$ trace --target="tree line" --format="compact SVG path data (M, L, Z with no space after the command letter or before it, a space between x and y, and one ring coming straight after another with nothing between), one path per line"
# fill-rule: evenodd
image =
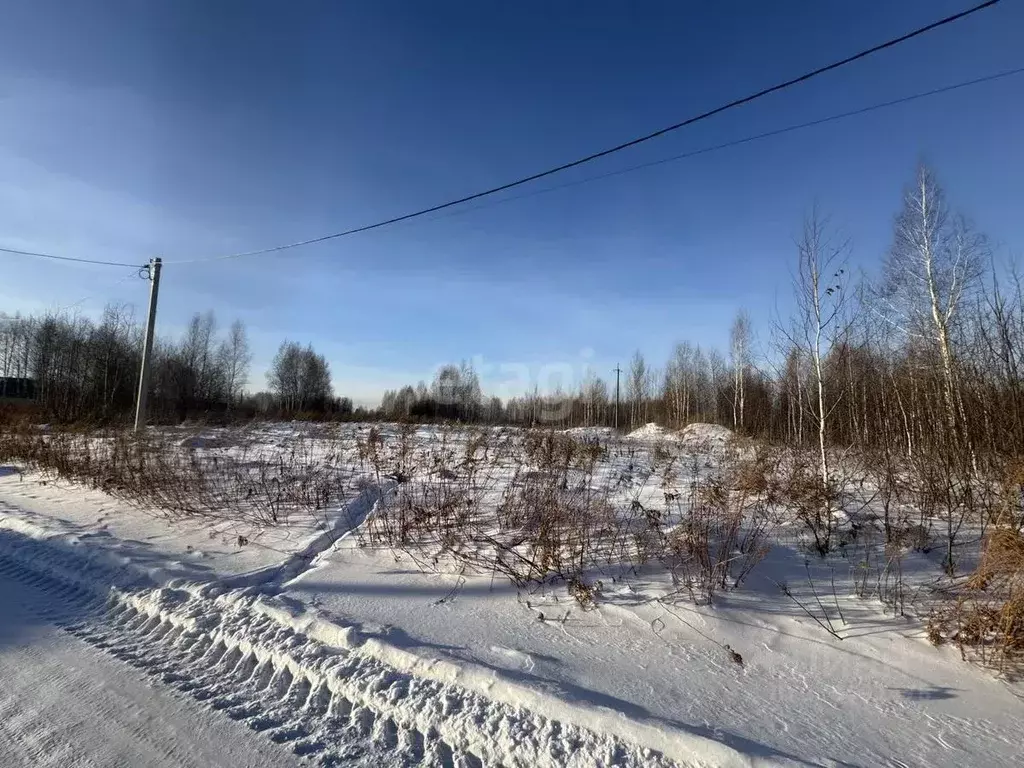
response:
M615 408L615 382L589 372L574 392L534 393L503 400L483 396L476 373L467 364L442 368L429 386L424 382L384 393L379 416L391 419L439 418L564 427L617 424L629 430L652 420L673 428L697 421L719 423L746 434L792 444L815 446L822 455L823 475L829 475L826 445L888 446L908 455L941 443L959 445L969 452L1021 450L1024 442L1024 286L1015 266L998 264L987 239L952 208L933 171L922 165L906 188L894 220L892 242L876 274L855 276L846 268L851 246L827 217L816 210L809 215L794 248L793 312L765 329L759 345L747 313L740 311L733 324L727 354L683 340L659 368L637 351L621 378L620 405Z
M221 333L213 311L194 314L179 339L158 338L154 345L150 382L149 405L151 419L158 422L179 422L188 418L306 417L315 418L343 416L353 413L351 399L334 397L328 362L310 346L283 341L267 373L267 392L247 392L252 355L246 327L237 320ZM117 423L126 421L134 411L141 360L143 329L130 306L107 306L98 320L52 312L40 316L0 315L0 401L15 402L30 399L46 418L61 422Z
M212 313L196 314L180 338L157 341L150 397L155 419L172 420L213 415L449 420L563 427L616 425L629 430L652 420L672 428L696 421L724 424L744 434L817 450L823 479L831 477L829 446L857 446L909 458L937 452L976 464L982 456L1024 450L1024 284L1016 267L997 264L987 239L951 206L933 171L922 165L905 188L901 206L894 213L892 241L875 274L854 276L847 267L850 245L825 215L810 213L793 251L793 311L757 336L748 316L741 311L734 320L726 353L683 340L659 367L637 352L622 373L620 405L615 405L615 382L590 372L574 391L525 394L504 400L484 395L477 373L467 364L444 366L432 380L386 392L378 409L364 412L333 393L328 362L311 347L288 341L281 345L267 375L267 391L246 395L251 355L244 325L235 322L222 334ZM0 375L11 381L32 379L35 397L50 419L124 420L134 407L142 329L129 308L108 306L99 320L52 315L0 317Z
M574 392L535 393L503 401L485 400L474 389L449 391L447 414L465 420L562 427L618 425L630 430L652 420L671 428L702 421L726 425L742 434L799 449L800 464L813 474L799 478L809 496L802 512L822 553L834 545L834 518L855 466L868 471L882 512L887 542L899 540L908 527L894 523L909 504L920 513L921 525L937 516L944 528L946 571L954 574L961 528L970 520L985 528L996 521L1021 526L1018 508L1024 482L1024 279L1014 263L1000 263L988 240L968 218L955 210L931 168L921 165L907 185L894 216L891 243L873 274L852 275L848 267L850 244L828 217L815 210L807 217L793 250L792 311L766 329L759 346L748 316L740 311L732 324L728 354L682 341L659 369L637 352L624 373L620 403L615 402L613 384L590 372ZM445 389L435 384L386 393L380 415L390 419L422 418L436 412ZM460 378L474 377L464 366Z

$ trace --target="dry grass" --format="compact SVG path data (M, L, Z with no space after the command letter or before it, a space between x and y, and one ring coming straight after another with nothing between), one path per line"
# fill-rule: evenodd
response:
M214 521L229 520L251 528L285 524L297 515L317 517L322 510L344 498L351 490L348 480L351 476L340 457L315 451L313 441L305 437L290 441L287 451L272 452L242 435L232 452L198 451L179 443L176 437L153 432L140 437L124 431L79 433L70 431L42 430L26 425L10 425L0 432L0 460L14 462L42 473L45 477L81 483L115 497L172 518L198 518Z
M167 517L227 521L254 529L287 524L298 516L319 519L324 511L364 487L396 483L396 491L383 497L358 533L359 544L404 553L423 570L490 574L527 589L557 583L566 585L581 607L592 607L606 581L631 577L646 569L666 569L697 602L709 602L718 590L736 588L765 555L780 513L777 452L749 446L724 451L713 460L703 452L668 445L650 449L627 442L582 439L550 430L432 429L427 439L413 426L367 429L346 445L330 436L289 435L276 446L268 446L266 436L232 433L228 444L204 438L197 449L179 434L153 431L141 437L122 431L79 433L20 424L0 430L0 460L16 462L53 478L82 483Z
M931 520L942 521L951 542L965 514L986 534L980 562L972 575L949 579L926 624L933 643L955 642L965 659L976 660L1012 677L1024 670L1024 462L1007 461L987 468L986 482L975 476L968 503L940 491L949 486L919 466L887 457L862 461L860 486L848 476L836 481L842 490L822 486L813 458L801 452L737 441L711 454L670 444L645 447L626 441L582 439L556 431L438 428L423 434L414 426L364 428L348 443L331 432L288 434L269 446L266 433L232 432L226 442L203 440L198 450L179 433L152 432L141 438L122 431L51 430L11 421L0 432L0 459L39 471L47 477L82 483L173 519L190 518L237 523L244 541L249 530L287 524L298 516L316 520L362 488L393 485L358 532L358 544L403 554L424 571L488 574L528 590L561 583L584 610L596 606L605 584L652 571L668 572L682 597L709 604L720 591L737 588L766 555L783 521L802 522L803 540L823 557L834 549L864 551L852 563L854 592L863 597L876 596L900 615L905 609L904 554L931 547ZM831 510L850 511L850 523L838 523ZM944 505L956 502L955 521Z
M372 428L360 442L359 451L374 476L403 478L396 493L382 502L360 534L360 544L402 551L423 569L482 573L506 578L518 587L532 589L543 584L564 583L581 606L592 607L605 581L627 578L647 568L668 568L680 586L701 602L709 602L717 589L735 588L768 551L768 540L780 516L769 478L777 465L767 450L729 451L712 464L706 455L661 445L649 451L632 444L583 439L550 430L453 432L441 429L426 446L414 447L408 431L393 435ZM661 476L664 507L650 500L658 495L651 482ZM683 469L695 477L682 491L675 481Z
M611 490L601 484L595 474L604 449L595 443L581 442L556 432L472 432L460 439L453 432L442 429L424 449L410 449L406 433L390 438L375 428L360 443L360 451L378 477L404 477L396 493L381 503L361 533L360 542L367 546L384 546L403 551L427 571L443 568L496 573L521 586L559 580L576 585L575 594L588 594L592 587L584 579L585 572L597 565L611 563L628 542L622 524L607 501Z
M487 574L528 590L551 584L563 584L584 608L599 600L604 583L667 572L681 595L708 604L720 591L738 588L766 556L783 521L802 522L803 540L812 550L825 552L850 544L866 553L854 566L855 591L865 597L876 595L898 613L904 612L903 553L927 540L927 532L906 516L903 484L892 498L884 550L871 555L874 528L855 515L852 524L840 523L826 511L852 507L849 488L843 496L822 487L811 456L750 442L735 442L710 453L672 443L643 446L630 441L583 439L556 431L378 426L359 429L346 440L326 429L283 434L268 442L267 430L229 432L221 439L203 438L196 449L181 433L153 431L141 439L124 432L49 431L23 424L0 430L0 459L34 468L50 477L83 483L173 519L190 518L238 523L240 532L285 524L297 519L323 521L327 512L364 488L394 486L356 533L358 544L402 554L424 571ZM961 614L977 625L986 617L996 632L1014 633L1012 606L997 614L975 598L962 602ZM1007 473L997 532L1019 517L1020 475ZM1010 589L995 555L1007 547L988 545L986 590Z
M974 573L970 575L951 601L935 609L930 617L928 627L929 637L936 645L950 640L959 647L963 658L971 658L1011 678L1020 678L1024 672L1024 536L1019 530L1000 526L988 534L980 564Z
M717 590L738 587L770 550L773 533L783 520L780 487L780 454L765 445L734 445L721 452L711 467L691 461L689 469L691 479L686 494L674 499L679 523L667 534L665 561L677 582L686 588L696 602L712 602Z

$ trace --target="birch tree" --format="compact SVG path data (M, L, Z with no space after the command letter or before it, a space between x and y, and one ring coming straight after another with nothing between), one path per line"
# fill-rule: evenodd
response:
M988 249L985 238L974 230L966 219L951 212L944 192L930 168L922 164L917 170L913 183L905 190L902 208L895 222L893 244L883 269L882 297L894 323L904 331L909 344L924 345L924 358L937 359L940 372L943 431L927 424L931 451L924 459L938 464L939 470L928 475L934 492L943 494L947 526L946 570L951 575L955 572L954 546L956 537L974 503L977 460L959 383L958 363L954 348L954 336L959 333L962 312L969 299L979 286Z
M240 320L236 320L231 326L228 337L222 342L218 350L218 365L224 375L225 397L229 406L240 397L247 381L249 367L252 358L245 326Z
M733 368L733 399L732 408L733 428L738 431L742 429L744 422L745 392L745 383L747 371L750 363L751 329L749 315L743 310L739 310L732 326L730 336L730 351Z
M984 237L974 231L965 218L951 213L943 190L932 171L925 164L918 167L913 183L905 190L902 209L896 219L893 244L883 268L882 298L893 322L907 334L930 339L941 360L945 417L951 435L958 434L960 403L958 397L952 334L967 296L977 288L982 274L987 247Z
M814 405L812 413L817 423L817 436L820 476L823 488L829 488L831 476L827 446L828 438L828 421L831 409L824 363L825 357L844 335L846 317L845 266L848 253L848 244L831 231L827 220L815 210L805 222L798 246L798 267L793 282L795 297L795 311L788 337L807 359L811 370Z
M645 359L641 352L637 349L631 360L627 383L627 398L630 404L630 428L633 428L644 415L648 393L649 378L648 369Z

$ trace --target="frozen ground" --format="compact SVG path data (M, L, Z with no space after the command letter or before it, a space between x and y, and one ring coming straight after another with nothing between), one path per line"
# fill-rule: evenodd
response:
M560 586L518 591L492 574L424 571L407 553L359 544L375 501L395 488L390 478L362 484L321 521L301 521L256 532L221 521L172 522L115 501L102 493L9 471L0 478L0 609L0 712L3 765L277 765L290 763L406 765L697 765L1004 766L1019 760L1024 705L1018 689L928 643L917 620L895 617L878 602L855 597L848 565L810 560L787 532L742 588L718 595L713 605L695 605L656 570L607 579L596 608L585 610ZM727 438L719 429L692 429L670 440L650 427L631 441L618 460L632 464L653 444L719 443ZM817 611L812 587L839 580L823 618L834 622L842 641L830 636L777 587L785 579L794 597ZM647 506L684 478L644 480L623 496ZM67 701L67 690L96 690L102 718ZM187 435L198 450L231 450L223 434ZM287 445L291 428L276 428L261 437L270 451ZM905 568L926 575L937 565L926 555L911 555ZM425 429L416 438L427 447L437 437ZM593 432L588 439L613 440L606 432ZM333 439L355 440L355 428Z
M85 619L81 597L62 583L51 581L0 553L0 763L7 768L80 768L106 766L202 767L269 766L298 765L298 759L279 750L258 734L238 727L205 706L177 695L173 688L155 684L150 677L93 642L82 642L83 633L64 632L62 628ZM1 547L12 542L13 533L0 531Z

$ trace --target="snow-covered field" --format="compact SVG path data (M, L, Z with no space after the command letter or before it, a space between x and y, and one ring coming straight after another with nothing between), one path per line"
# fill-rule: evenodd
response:
M222 462L279 456L316 465L331 467L334 496L311 512L281 507L278 522L227 514L172 515L140 508L85 486L0 467L0 760L2 765L419 765L452 766L1013 765L1020 759L1024 704L1018 687L962 660L954 648L931 646L912 606L940 575L939 554L908 551L899 564L905 617L864 585L893 575L873 562L864 535L825 560L809 553L801 528L784 515L771 530L771 550L734 589L737 564L709 602L687 572L651 557L637 520L670 532L680 527L682 500L696 477L712 472L729 446L728 430L699 424L673 435L651 424L622 439L604 430L570 431L583 453L564 468L552 495L538 501L522 489L544 484L558 461L542 459L554 448L512 430L382 429L353 425L332 429L275 424L253 430L168 431L168 443ZM582 502L609 515L596 529L615 545L580 544L575 588L556 578L508 580L538 567L507 562L526 546L511 522L549 503L582 516Z

